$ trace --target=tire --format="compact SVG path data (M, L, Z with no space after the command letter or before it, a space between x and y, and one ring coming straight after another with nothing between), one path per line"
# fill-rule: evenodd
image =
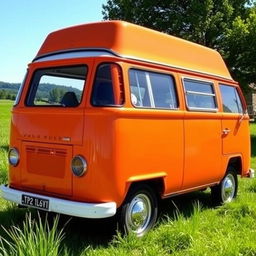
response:
M224 177L219 184L211 188L211 192L212 198L214 203L218 205L228 203L232 201L237 195L238 185L238 181L236 172L235 168L230 166L227 171Z
M135 236L141 237L151 229L154 225L157 219L158 211L158 201L154 190L150 186L146 185L140 185L138 184L131 188L131 189L128 193L126 198L123 204L119 210L119 223L122 233L126 234L133 233L137 235Z

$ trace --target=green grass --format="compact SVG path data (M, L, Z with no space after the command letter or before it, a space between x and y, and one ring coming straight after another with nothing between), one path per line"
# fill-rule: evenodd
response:
M55 214L49 214L47 222L45 214L38 215L35 210L21 209L7 202L0 198L0 235L3 239L0 243L0 255L27 255L50 255L48 249L53 251L53 255L116 255L120 256L125 255L135 256L140 255L191 255L195 256L206 255L238 255L252 256L256 254L256 179L239 179L239 191L237 199L232 203L216 208L211 205L209 189L205 192L197 192L166 200L161 203L161 214L157 226L144 237L139 239L131 235L124 237L116 234L116 225L115 218L100 220L90 220L61 216L59 220L54 219ZM7 157L10 117L9 112L13 102L0 100L0 182L4 183L7 179ZM251 125L252 143L252 155L251 166L256 170L256 122Z
M50 228L47 218L46 220L42 220L40 216L37 220L31 218L31 214L25 216L26 217L21 228L13 226L8 230L4 229L9 240L2 238L0 241L0 253L5 256L13 256L20 255L24 256L28 255L33 256L54 256L63 255L63 252L61 248L61 242L64 237L63 230L58 231L58 223L59 219L58 215L53 221L53 226Z
M7 156L9 140L10 117L10 113L12 105L13 105L13 101L7 100L0 100L0 182L2 183L6 183L7 181L7 171L8 167L7 160Z

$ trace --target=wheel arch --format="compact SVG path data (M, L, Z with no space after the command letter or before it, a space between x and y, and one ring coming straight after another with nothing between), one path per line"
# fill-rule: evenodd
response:
M241 175L242 173L242 157L240 156L233 156L229 158L228 163L226 167L226 174L228 171L229 167L233 167L236 172L237 175Z
M153 189L156 193L156 196L160 199L164 193L165 189L165 184L164 179L166 175L166 173L159 173L150 177L146 176L140 176L132 177L127 180L126 191L124 199L124 201L126 197L130 190L139 185L147 185Z
M141 180L135 181L130 184L129 190L133 188L134 186L143 185L147 185L153 189L156 193L156 194L160 199L164 191L164 182L163 177L158 177L160 178L156 178L145 180Z

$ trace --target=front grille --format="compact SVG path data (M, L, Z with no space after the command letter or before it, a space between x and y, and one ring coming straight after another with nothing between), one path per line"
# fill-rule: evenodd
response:
M26 163L27 171L30 173L46 176L49 176L61 178L64 177L65 171L65 166L67 155L67 150L58 148L38 147L30 145L26 145L26 159L27 159Z

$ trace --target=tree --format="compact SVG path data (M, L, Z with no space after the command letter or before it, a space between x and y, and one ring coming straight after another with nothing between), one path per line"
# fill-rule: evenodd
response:
M65 92L65 91L61 89L56 87L57 88L53 88L49 93L49 99L48 99L50 103L59 103Z
M244 87L250 84L255 84L256 80L256 64L255 66L256 54L255 48L256 42L256 7L250 9L248 16L243 20L239 15L233 22L231 28L227 30L226 37L227 44L223 46L223 54L226 61L229 67L231 67L231 71L235 79L239 81Z
M103 17L105 20L110 19L120 19L151 28L189 40L215 49L220 51L228 65L232 75L245 87L248 83L252 82L248 77L254 76L251 72L247 78L248 73L239 72L239 76L235 73L239 70L241 70L246 66L252 66L251 59L243 56L245 53L241 51L241 46L235 49L235 45L239 46L244 43L243 30L239 29L241 24L247 24L249 32L246 38L255 38L255 27L253 27L254 13L253 1L247 0L207 0L203 1L195 0L167 0L163 1L157 0L139 0L135 1L129 0L108 0L106 5L103 5ZM239 32L240 43L238 40L233 44L235 37L233 30ZM252 47L246 50L248 56L254 49ZM232 56L239 53L240 58ZM253 71L251 68L249 72Z
M6 99L7 94L5 90L0 90L0 99Z
M11 95L12 94L8 93L7 92L6 99L10 99L9 100L11 99Z

